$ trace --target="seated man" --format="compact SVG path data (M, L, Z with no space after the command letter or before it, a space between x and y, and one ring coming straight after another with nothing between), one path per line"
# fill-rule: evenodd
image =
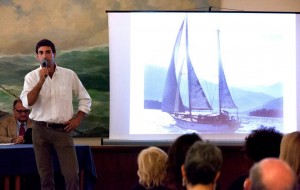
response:
M246 179L244 183L244 189L247 190L265 190L269 189L276 190L296 190L296 179L294 171L291 168L287 163L277 158L266 158L255 164L254 165L250 170L249 178Z
M199 189L216 189L217 181L219 177L223 161L221 150L213 144L197 141L190 147L187 153L184 164L182 165L181 170L183 178L183 185L186 185L186 190Z
M274 127L268 127L260 126L258 129L252 130L250 134L246 136L243 147L243 151L245 155L249 162L245 163L246 164L250 164L251 167L254 163L256 163L265 158L272 157L277 158L279 157L281 140L282 140L283 134L275 129ZM236 179L235 180L228 189L229 190L244 190L243 185L245 180L248 176L248 172L241 175Z
M22 102L20 99L16 99L13 103L13 115L4 119L0 121L0 143L14 143L19 144L23 143L30 144L32 143L31 134L32 126L32 122L29 118L29 116L30 110L29 110L24 107L23 108Z

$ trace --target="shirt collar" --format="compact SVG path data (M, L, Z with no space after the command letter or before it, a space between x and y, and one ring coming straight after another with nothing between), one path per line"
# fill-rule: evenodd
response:
M21 122L17 120L18 127L20 128L21 124L23 123L24 124L24 128L26 128L27 124L26 122Z

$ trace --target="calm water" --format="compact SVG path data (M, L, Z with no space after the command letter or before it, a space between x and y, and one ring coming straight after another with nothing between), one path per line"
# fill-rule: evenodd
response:
M177 126L176 123L171 116L167 113L157 110L145 109L141 115L141 119L142 125L137 125L140 127L134 126L130 129L130 133L135 134L180 134L192 132L197 132L196 130L190 129L183 129ZM240 115L239 117L241 122L241 126L233 132L236 134L248 133L262 125L268 127L274 127L278 130L282 132L283 128L283 118L268 118L260 117L246 116ZM214 132L217 133L219 132Z

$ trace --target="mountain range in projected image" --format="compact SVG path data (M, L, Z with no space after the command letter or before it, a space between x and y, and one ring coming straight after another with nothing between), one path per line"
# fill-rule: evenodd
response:
M269 86L266 86L238 87L240 88L229 86L232 97L235 102L240 114L244 114L247 115L251 112L264 109L269 110L276 110L280 113L284 112L283 111L283 86L281 83L277 83ZM145 107L143 108L150 109L160 109L164 87L164 83L167 71L167 68L154 65L146 65L144 70L145 74L144 83L144 91ZM207 81L200 81L205 91L208 89L216 89L218 85ZM211 104L216 109L217 104ZM217 96L214 102L218 102Z
M64 67L69 68L76 72L80 79L92 98L92 110L81 123L72 136L89 137L104 137L108 136L109 126L109 70L108 49L107 45L102 47L87 48L58 52L57 51L56 60L58 65ZM12 113L12 103L15 97L19 96L22 90L25 75L30 71L40 66L33 54L31 55L24 55L4 56L0 57L0 119L5 117ZM77 105L75 101L73 105Z

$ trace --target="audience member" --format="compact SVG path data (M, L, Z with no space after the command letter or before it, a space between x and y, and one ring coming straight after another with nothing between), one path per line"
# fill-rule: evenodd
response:
M168 153L167 167L166 172L167 172L165 180L165 184L167 189L170 190L183 190L186 188L182 186L182 182L181 167L184 162L186 153L190 147L191 146L197 141L202 141L201 137L198 134L194 133L187 133L189 134L184 134L178 137L173 143L170 147Z
M282 142L281 143L280 154L280 158L288 163L294 171L296 175L298 184L300 190L300 132L298 131L294 131L296 132L289 133L283 136Z
M198 141L194 143L190 148L187 153L185 160L184 165L182 165L181 170L183 178L183 185L186 185L187 190L212 190L216 188L216 184L218 179L219 178L223 160L221 150L216 146L212 144Z
M130 189L135 190L164 190L163 182L166 172L166 167L167 155L164 151L159 148L155 147L151 147L144 149L139 153L137 161L138 165L138 171L137 173L139 177L139 184L135 185Z
M267 127L261 126L261 127L257 129L252 131L245 139L245 143L244 148L245 154L249 159L255 163L265 158L270 157L274 157L278 158L280 153L280 145L283 135L282 133L278 131L273 127Z
M251 163L251 165L265 158L269 157L273 157L278 158L280 153L280 145L283 134L272 127L270 128L262 126L261 127L255 130L251 131L251 132L245 139L244 145L243 146L243 150L245 155ZM245 180L248 176L248 172L238 177L231 185L228 190L243 190L243 185Z
M244 189L247 190L295 190L296 188L296 180L294 172L289 165L285 162L277 158L266 158L255 164L254 165L250 170L249 178L246 179L244 183Z
M32 125L32 121L29 117L30 110L25 108L22 104L22 102L20 99L16 99L13 103L13 115L4 119L0 122L0 143L14 143L18 144L23 143L32 143L31 135L29 135L29 138L24 139L25 133L28 129L31 132ZM29 131L28 130L27 135L32 133L28 133Z

